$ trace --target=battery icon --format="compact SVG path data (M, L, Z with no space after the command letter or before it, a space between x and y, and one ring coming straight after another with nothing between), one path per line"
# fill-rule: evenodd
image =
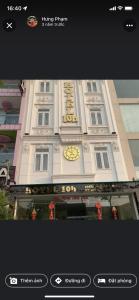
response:
M133 6L126 6L124 7L125 11L132 11L133 10Z

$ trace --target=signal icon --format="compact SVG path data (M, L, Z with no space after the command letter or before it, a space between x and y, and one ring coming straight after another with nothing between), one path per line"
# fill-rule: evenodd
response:
M114 5L113 7L108 10L111 11L116 11L117 9L116 5L115 7Z

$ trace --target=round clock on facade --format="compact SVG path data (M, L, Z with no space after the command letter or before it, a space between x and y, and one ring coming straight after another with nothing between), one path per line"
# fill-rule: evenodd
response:
M80 157L80 151L78 147L74 146L67 146L64 151L64 156L66 159L71 161L76 160Z

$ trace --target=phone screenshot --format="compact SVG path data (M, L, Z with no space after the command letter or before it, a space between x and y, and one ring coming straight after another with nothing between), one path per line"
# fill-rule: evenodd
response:
M0 196L0 226L1 230L0 249L0 298L7 300L84 299L109 300L138 299L139 291L139 270L138 266L139 246L138 236L139 228L139 57L139 5L137 1L88 1L82 2L54 1L5 0L0 3Z

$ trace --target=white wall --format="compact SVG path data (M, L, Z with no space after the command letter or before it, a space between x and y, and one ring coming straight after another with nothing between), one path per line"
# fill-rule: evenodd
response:
M117 136L111 136L111 131L115 129L111 114L111 110L109 102L107 98L104 82L100 81L98 83L99 87L99 92L92 101L94 105L99 102L99 105L103 103L105 104L106 114L108 116L107 121L108 132L103 131L94 133L89 132L89 119L87 102L89 98L86 89L86 81L76 81L75 84L74 94L75 104L75 112L78 116L79 122L74 124L70 123L63 123L64 107L64 96L63 87L64 81L51 81L51 92L46 94L39 92L39 86L40 82L31 80L32 81L27 81L27 93L25 121L22 128L21 147L21 156L20 163L18 163L19 171L16 182L22 184L60 182L89 182L96 181L100 182L104 181L127 180ZM42 145L47 144L49 147L49 168L48 172L35 172L34 168L35 162L35 148L37 144ZM100 145L104 146L105 142L109 147L110 169L100 170L97 169L95 160L94 145L98 146ZM48 126L37 129L37 109L42 108L49 108L51 113L49 129L48 131ZM65 159L63 153L66 146L73 144L72 140L74 140L74 145L80 148L80 158L74 161L69 161ZM24 136L25 132L29 132L29 136ZM55 132L59 132L59 135L55 136ZM82 134L87 131L87 135Z

